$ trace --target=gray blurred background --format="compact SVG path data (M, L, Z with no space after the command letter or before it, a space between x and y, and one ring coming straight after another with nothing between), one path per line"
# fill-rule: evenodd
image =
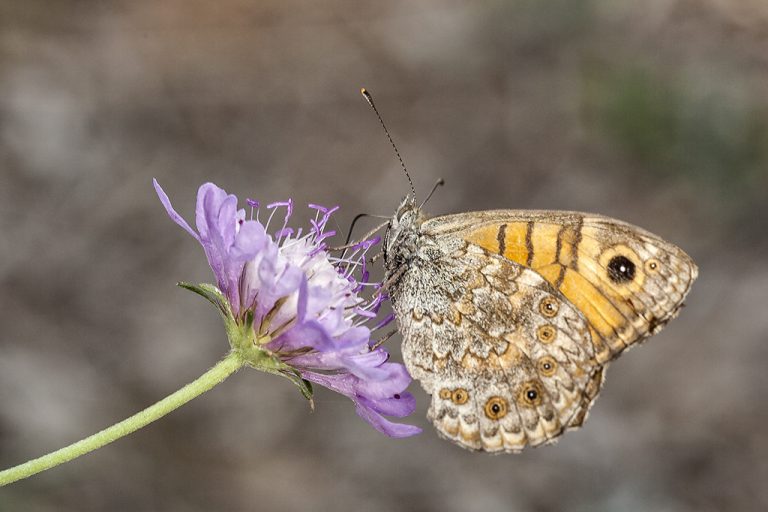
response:
M157 176L182 214L192 219L196 188L208 179L243 197L343 205L338 220L343 229L357 212L390 214L408 187L390 147L357 88L371 89L423 196L439 176L447 182L428 206L433 214L492 208L572 209L604 213L642 226L683 247L699 262L701 275L680 318L654 339L610 366L606 386L584 429L568 434L559 444L511 457L472 454L438 439L425 420L426 396L414 385L420 407L412 421L426 428L421 436L405 440L386 439L356 417L350 401L320 389L314 414L289 382L247 370L149 428L86 457L0 491L0 511L244 511L248 510L421 511L509 510L654 511L765 510L768 505L768 371L768 265L768 4L763 0L573 0L486 2L117 1L0 1L0 467L7 467L74 441L139 410L198 376L226 351L227 343L215 311L196 296L175 287L176 280L211 281L210 270L197 243L167 218L150 185ZM399 358L399 336L388 342Z

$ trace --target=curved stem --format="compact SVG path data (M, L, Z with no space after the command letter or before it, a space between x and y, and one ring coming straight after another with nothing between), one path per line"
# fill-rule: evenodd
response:
M164 416L189 401L214 387L243 366L245 362L240 354L233 351L197 379L146 409L116 424L77 442L38 458L0 472L0 487L28 477L74 459L123 437Z

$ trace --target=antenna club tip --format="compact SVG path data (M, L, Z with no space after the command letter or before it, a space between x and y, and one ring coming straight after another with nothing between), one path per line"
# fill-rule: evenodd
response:
M364 98L370 105L375 110L374 104L373 103L373 99L371 95L366 88L362 87L360 91Z

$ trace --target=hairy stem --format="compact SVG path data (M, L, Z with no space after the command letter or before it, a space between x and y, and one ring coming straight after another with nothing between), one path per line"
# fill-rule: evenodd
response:
M238 352L233 351L197 379L146 409L116 424L77 442L48 454L0 472L0 487L31 476L79 457L125 436L155 421L219 384L243 366L245 362Z

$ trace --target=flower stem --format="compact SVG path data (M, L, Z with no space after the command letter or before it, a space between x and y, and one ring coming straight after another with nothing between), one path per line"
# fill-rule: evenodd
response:
M233 351L197 379L153 405L126 419L91 436L43 456L0 472L0 487L31 476L76 458L108 444L133 432L164 416L222 382L244 365L245 361L238 352Z

